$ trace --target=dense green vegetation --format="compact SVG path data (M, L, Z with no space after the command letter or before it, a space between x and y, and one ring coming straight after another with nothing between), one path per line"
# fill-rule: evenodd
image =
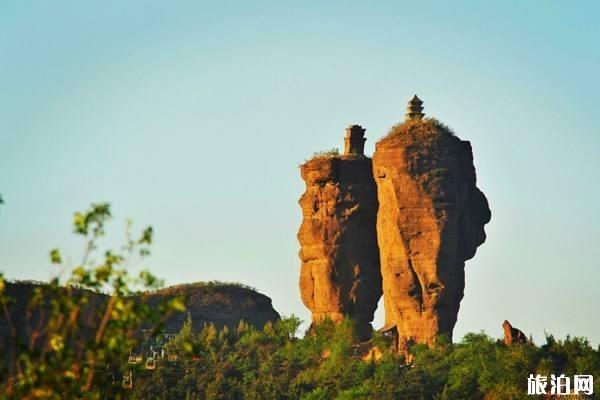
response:
M300 321L293 317L268 325L261 331L242 323L235 329L217 329L210 324L197 334L192 333L189 322L167 346L168 351L179 356L176 362L161 362L155 371L139 371L134 379L133 397L139 399L419 399L516 399L527 398L527 378L530 373L551 374L592 374L600 377L600 349L593 349L585 338L568 338L559 342L549 335L545 345L524 344L507 347L503 343L484 334L468 334L457 344L442 343L435 350L424 346L413 346L414 360L408 366L402 357L386 350L378 361L361 359L367 346L358 346L352 334L351 324L348 320L337 327L330 323L324 323L302 338L295 336ZM376 336L369 345L384 349L388 348L385 337ZM597 381L595 391L599 390Z

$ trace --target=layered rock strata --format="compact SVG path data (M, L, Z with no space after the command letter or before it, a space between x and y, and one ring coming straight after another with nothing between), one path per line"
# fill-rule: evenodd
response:
M447 128L435 120L423 119L421 101L415 96L409 105L406 122L394 127L388 135L377 143L373 159L373 169L377 186L379 209L377 217L377 233L381 259L386 326L396 325L399 336L399 346L404 347L411 342L434 344L439 334L445 334L451 339L465 285L464 262L473 257L478 246L485 241L484 225L490 220L491 215L486 197L476 186L476 178L470 142L459 139Z
M371 160L363 155L364 130L356 124L347 129L344 155L338 156L333 154L317 156L300 166L302 177L306 184L306 190L298 202L302 208L303 220L298 233L301 249L299 254L301 261L300 287L302 300L312 313L312 321L317 322L328 318L338 323L347 315L354 321L358 338L363 340L371 337L373 316L381 295L381 280L376 230L377 196Z

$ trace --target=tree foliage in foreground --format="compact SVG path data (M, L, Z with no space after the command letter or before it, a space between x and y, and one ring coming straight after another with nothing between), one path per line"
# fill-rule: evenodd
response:
M155 309L135 300L135 293L158 287L161 283L146 270L133 277L127 270L130 263L149 254L149 246L152 242L152 227L147 227L138 238L131 237L129 221L125 244L119 249L99 252L98 242L105 234L106 223L111 217L109 204L94 204L87 212L79 212L74 215L73 226L75 234L83 238L85 245L81 260L74 266L64 264L60 251L56 248L49 253L51 262L71 271L65 280L57 276L48 283L34 288L26 305L18 304L6 294L6 282L0 273L0 321L9 330L0 334L0 399L78 399L122 398L125 392L119 380L120 366L131 348L139 341L136 335L142 326L150 323L156 330L171 309L183 310L183 302L178 298ZM103 292L108 296L98 296L96 292Z

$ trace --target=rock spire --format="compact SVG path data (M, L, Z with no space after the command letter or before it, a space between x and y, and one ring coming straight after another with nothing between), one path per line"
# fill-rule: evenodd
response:
M362 340L370 338L372 331L371 323L381 295L381 277L376 233L377 193L373 176L371 159L363 156L364 136L365 129L356 124L346 129L344 156L331 155L317 156L301 165L301 175L306 184L306 189L299 201L302 210L303 220L297 236L301 246L299 255L301 260L300 289L303 302L311 310L313 323L328 319L338 322L348 315L355 323L357 337Z
M416 96L411 100L408 115L412 117L403 124L395 126L387 136L377 142L373 160L373 168L377 186L379 206L377 221L378 242L380 250L386 320L386 325L396 325L401 347L411 342L434 344L438 335L443 334L451 339L465 285L464 273L465 261L473 257L478 246L486 240L484 225L489 222L491 216L486 197L477 187L471 144L455 136L449 129L437 121L422 119L422 102Z

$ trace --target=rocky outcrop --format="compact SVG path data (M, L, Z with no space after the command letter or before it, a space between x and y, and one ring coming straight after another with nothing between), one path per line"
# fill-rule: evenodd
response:
M198 331L206 324L213 324L220 329L225 326L236 327L241 320L260 329L268 322L274 322L280 319L278 312L274 309L270 298L245 285L234 283L212 282L199 282L174 286L156 291L147 293L142 297L142 301L152 305L167 301L177 296L182 296L186 299L185 304L186 308L184 312L174 313L165 320L165 331L170 332L179 332L187 318L188 312L191 317L194 330Z
M341 156L330 154L316 157L301 165L301 175L306 184L306 190L299 201L304 217L298 233L301 249L299 254L301 261L300 287L302 300L312 313L312 321L317 322L327 318L337 322L348 316L355 321L357 336L361 339L369 338L372 331L371 322L381 294L381 280L376 232L376 216L378 205L371 160L363 155L364 129L357 125L347 128L345 154Z
M515 343L527 343L527 338L524 333L520 330L512 326L506 319L502 325L504 333L504 341L505 345L509 346Z
M280 320L280 316L273 307L270 298L242 284L214 282L198 282L193 284L180 285L145 293L135 298L157 309L160 303L169 301L177 296L185 298L186 311L172 313L165 319L163 329L168 333L178 333L190 313L194 329L198 331L206 324L211 323L220 328L224 326L235 328L241 320L260 329L268 322ZM28 336L30 326L44 325L44 321L40 322L40 313L28 314L28 305L37 288L46 284L39 282L6 283L5 295L12 300L8 311L16 336L25 340ZM100 315L98 310L103 310L108 299L109 295L76 288L74 294L81 296L84 292L89 298L89 305L81 315L95 321ZM6 318L0 318L0 353L3 342L8 341L13 333ZM80 327L88 329L82 335L95 335L96 324L82 323ZM51 298L46 298L45 315L49 312Z
M0 364L11 370L20 351L21 345L40 347L46 342L46 333L43 327L47 326L49 316L53 307L52 303L57 299L69 299L82 306L77 318L77 334L69 336L68 346L83 351L89 343L93 343L95 337L110 296L85 289L59 287L52 291L46 290L43 303L35 307L28 307L36 295L36 291L49 288L46 283L36 282L6 283L5 294L9 300L5 310L0 317ZM219 328L226 326L236 328L242 320L260 329L268 322L279 320L280 316L272 307L271 299L244 285L215 282L201 282L193 284L181 285L141 294L132 298L160 312L160 305L176 297L184 297L186 310L182 312L174 312L165 317L161 329L168 333L178 333L190 313L194 330L199 331L206 324L213 324ZM142 344L147 339L143 329L154 328L154 324L148 321L142 321L132 333ZM53 312L55 322L62 316Z
M465 261L473 257L478 246L485 241L484 225L489 221L491 216L486 197L476 186L476 178L470 142L459 139L447 128L437 121L423 118L421 103L416 96L411 102L412 108L405 123L395 126L388 135L377 143L373 161L373 168L377 187L379 207L377 219L377 233L380 252L386 319L386 325L397 325L400 348L411 342L434 344L438 334L452 335L465 285L464 274Z

